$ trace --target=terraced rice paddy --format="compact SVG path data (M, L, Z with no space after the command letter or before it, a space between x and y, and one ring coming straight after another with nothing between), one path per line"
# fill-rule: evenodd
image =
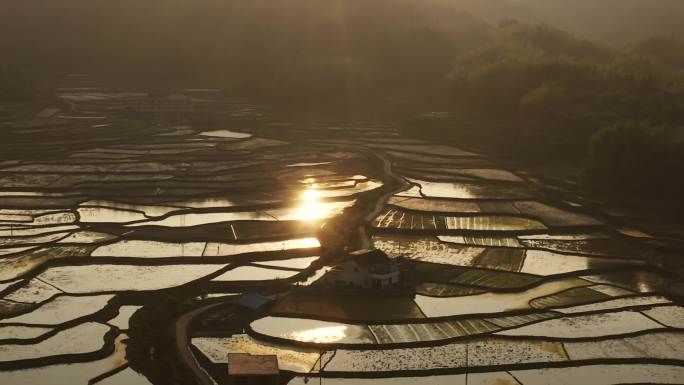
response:
M47 111L38 123L25 121L8 125L0 149L0 383L37 385L49 378L54 385L208 383L207 376L223 383L228 352L277 355L283 382L296 385L319 380L329 384L545 384L680 383L684 375L684 308L677 293L683 281L672 261L682 253L674 237L656 237L624 225L616 226L583 204L572 204L532 178L467 149L401 137L393 124L362 122L348 125L300 124L276 121L254 106L223 100L217 123L158 123L79 111ZM383 251L401 267L402 287L387 290L330 287L329 281L348 251L373 246ZM63 97L85 106L131 96L127 94L73 92Z
M407 230L429 230L480 231L484 232L491 231L538 231L548 229L543 224L537 221L525 218L504 216L446 216L440 215L418 214L407 212L401 210L389 209L381 214L374 223L374 227L381 228Z

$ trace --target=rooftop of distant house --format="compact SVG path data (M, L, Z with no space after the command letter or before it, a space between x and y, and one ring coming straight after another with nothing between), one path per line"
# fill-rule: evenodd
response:
M279 374L278 360L276 355L253 355L246 353L228 353L228 375L272 375Z
M350 255L356 263L360 266L366 267L375 265L379 264L383 264L391 262L391 259L382 251L378 249L364 249L356 251L350 253Z

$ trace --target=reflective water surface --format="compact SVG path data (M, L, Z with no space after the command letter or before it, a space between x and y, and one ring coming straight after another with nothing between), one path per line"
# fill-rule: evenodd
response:
M676 240L639 227L639 218L594 214L598 203L546 186L538 179L501 161L450 145L402 137L397 124L371 121L341 124L277 122L256 106L224 99L212 124L128 120L99 106L144 96L89 89L63 94L76 111L42 109L37 113L60 124L16 122L5 127L7 134L32 140L2 145L0 168L0 384L55 385L98 384L205 383L178 369L198 364L218 383L227 382L227 353L275 354L283 374L283 383L308 384L323 370L323 383L451 384L678 383L684 377L681 333L684 308L672 294L680 284ZM364 253L347 266L348 252L375 247L387 253L365 269ZM345 268L354 280L344 286L334 286L330 278ZM178 344L159 343L158 328L176 334ZM256 311L235 303L256 298L267 303ZM392 281L381 272L396 266Z

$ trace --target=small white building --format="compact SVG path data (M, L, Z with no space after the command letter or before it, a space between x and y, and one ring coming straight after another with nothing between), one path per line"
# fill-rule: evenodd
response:
M398 263L389 258L386 254L379 250L362 250L350 253L350 256L343 262L333 267L331 271L326 275L327 282L331 284L361 288L366 288L383 289L400 284L401 274Z
M164 97L155 97L141 98L137 109L141 112L150 113L175 114L176 113L187 113L193 111L193 103L191 98L185 95L175 93L177 94L171 94Z

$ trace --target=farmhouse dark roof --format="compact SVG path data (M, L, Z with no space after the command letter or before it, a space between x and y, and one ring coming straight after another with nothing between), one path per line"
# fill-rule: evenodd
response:
M390 263L391 260L385 253L378 249L369 250L361 250L350 253L355 262L360 266L366 267L375 265L379 264L383 264Z
M257 293L250 293L245 294L241 296L238 303L242 306L254 310L256 310L269 303L274 301L272 298L261 295Z

